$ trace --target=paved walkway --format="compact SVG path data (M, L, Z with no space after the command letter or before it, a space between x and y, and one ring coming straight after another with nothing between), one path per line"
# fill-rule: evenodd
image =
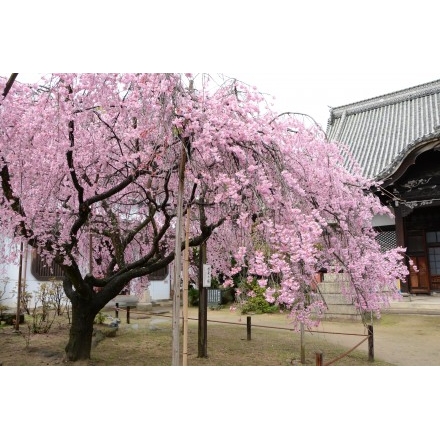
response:
M397 366L440 366L440 352L438 346L440 339L440 295L424 295L405 296L399 301L393 301L389 308L382 310L382 319L374 325L374 350L376 359L386 361ZM365 329L360 321L323 321L314 334L316 338L324 338L329 342L337 344L350 349L356 346L361 339L356 335L365 333ZM287 327L286 315L270 314L268 315L252 315L252 325L266 325ZM208 321L215 320L233 322L246 322L244 318L236 312L230 312L228 307L218 310L208 310ZM166 301L153 307L152 313L172 313L172 301ZM197 308L189 308L189 315L191 319L197 319L198 313ZM357 350L368 353L368 343L363 343Z
M402 296L402 299L399 301L393 301L389 308L383 310L382 313L414 314L423 314L440 315L440 295L438 294L431 295L425 294L419 294L417 295Z
M414 295L402 296L401 300L397 301L392 301L389 308L383 309L382 313L413 314L417 314L440 315L440 294L428 295L430 294L420 294ZM161 301L154 303L153 312L167 312L172 310L172 300L168 301Z

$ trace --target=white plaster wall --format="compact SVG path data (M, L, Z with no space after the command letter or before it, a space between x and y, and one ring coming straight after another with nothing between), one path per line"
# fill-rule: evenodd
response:
M387 216L385 215L375 215L372 220L372 226L375 227L386 226L390 226L395 225L395 219Z
M18 263L14 265L2 265L2 269L0 277L0 291L5 290L1 304L14 309L17 307L17 297L16 293L17 289L19 268ZM167 277L162 281L151 281L148 288L152 301L165 300L169 300L171 297L170 292L171 282L170 272ZM41 282L35 279L30 270L31 262L31 254L32 250L28 249L27 259L23 256L23 268L22 279L25 279L28 293L33 293L33 297L29 306L33 307L35 294L39 289ZM6 278L8 278L8 282L5 283Z
M170 279L170 272L167 277L162 281L151 281L148 288L150 295L152 301L164 300L168 300L171 298L170 293L170 286L171 288Z
M2 293L5 288L5 293L2 298L8 298L2 300L1 304L9 307L16 308L17 304L17 293L19 268L18 264L7 265L3 265L0 278L0 289ZM31 258L31 250L28 250L27 259L23 255L22 278L26 284L27 292L35 294L38 290L41 282L36 280L34 276L32 275L30 270ZM34 302L32 297L30 306L34 306Z

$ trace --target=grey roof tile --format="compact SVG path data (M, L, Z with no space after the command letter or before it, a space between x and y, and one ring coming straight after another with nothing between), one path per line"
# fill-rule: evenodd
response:
M381 178L390 175L406 154L420 142L440 136L440 80L430 82L384 95L331 109L329 121L327 127L327 136L329 140L347 146L351 155L361 167L366 177L373 178Z

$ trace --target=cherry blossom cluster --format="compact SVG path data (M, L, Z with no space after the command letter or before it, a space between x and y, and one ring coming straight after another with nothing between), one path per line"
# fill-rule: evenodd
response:
M378 313L397 294L396 279L403 279L408 274L399 248L382 254L370 222L375 214L392 214L369 192L374 182L364 179L354 163L349 172L339 145L328 143L319 128L305 127L294 114L276 115L258 91L234 79L215 82L207 75L173 74L121 74L49 74L34 86L16 83L0 107L0 161L2 188L0 195L1 234L12 239L1 244L1 259L11 261L18 256L12 249L22 240L62 266L76 292L87 292L86 283L105 302L129 283L132 291L144 290L150 273L171 263L174 258L179 165L182 154L186 155L184 209L191 209L190 246L196 246L207 240L208 260L215 274L231 287L238 275L255 277L260 287L265 287L268 300L282 305L290 311L293 320L311 325L322 315L326 306L313 281L317 270L346 274L340 289L360 310ZM0 79L0 90L6 81Z

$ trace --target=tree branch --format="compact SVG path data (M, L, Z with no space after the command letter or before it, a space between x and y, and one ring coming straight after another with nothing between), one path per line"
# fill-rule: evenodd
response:
M2 93L2 95L5 99L8 94L15 80L18 75L18 73L12 73L9 78ZM1 101L0 104L1 106Z

